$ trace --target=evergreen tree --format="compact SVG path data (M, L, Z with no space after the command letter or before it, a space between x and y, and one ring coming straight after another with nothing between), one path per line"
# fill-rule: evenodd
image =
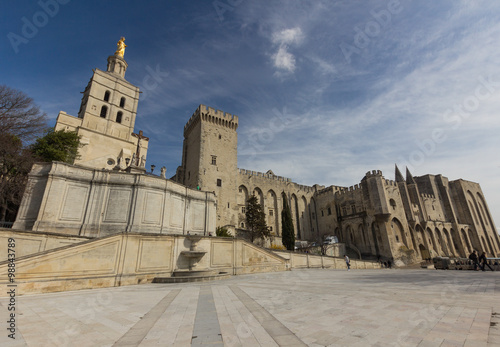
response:
M226 227L217 227L216 230L216 236L219 237L233 237Z
M270 236L270 231L266 224L265 218L265 214L262 209L262 206L258 202L257 197L253 195L247 200L246 217L247 225L250 232L251 242L252 242L257 238L265 238Z
M59 161L73 164L75 159L79 158L78 149L83 146L80 142L81 137L75 131L63 131L65 130L54 131L54 129L50 129L45 136L38 138L34 144L31 147L33 154L40 160L48 162L55 161Z
M282 222L282 244L289 250L294 250L295 244L295 239L293 223L290 208L288 204L288 200L285 194L283 192L282 196L283 202L283 209L281 214Z

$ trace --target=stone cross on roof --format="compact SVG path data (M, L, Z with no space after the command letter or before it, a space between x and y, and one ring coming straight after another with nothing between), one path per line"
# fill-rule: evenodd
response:
M138 134L134 133L131 135L137 138L138 138L136 151L133 165L140 166L141 162L141 154L140 156L141 150L142 145L141 147L142 140L149 141L149 137L144 136L142 130L140 130Z

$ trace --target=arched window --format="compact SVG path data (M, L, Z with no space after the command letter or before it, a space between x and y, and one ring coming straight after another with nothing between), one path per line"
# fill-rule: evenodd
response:
M394 199L390 199L390 205L393 209L394 211L396 208L396 203Z
M123 96L120 100L120 106L122 109L125 105L125 99Z
M105 118L106 118L107 112L107 108L108 110L107 106L103 105L101 108L100 115L100 117Z
M119 123L123 122L122 121L123 112L119 111L118 112L116 118L116 122Z
M110 97L110 92L108 91L106 91L104 95L104 101L108 102Z

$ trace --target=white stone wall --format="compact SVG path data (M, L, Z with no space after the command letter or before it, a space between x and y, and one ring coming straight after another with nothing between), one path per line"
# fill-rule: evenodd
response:
M99 237L123 231L168 234L196 234L207 235L211 232L215 234L215 209L216 201L213 193L193 190L172 181L155 176L89 169L57 162L51 163L35 164L31 172L27 190L13 228L18 230L46 231L91 237Z

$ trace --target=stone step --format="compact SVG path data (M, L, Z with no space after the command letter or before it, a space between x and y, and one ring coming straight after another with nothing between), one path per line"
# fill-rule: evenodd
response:
M230 278L232 274L226 273L221 273L217 274L208 275L192 276L193 275L185 276L180 276L178 275L170 277L157 277L153 279L152 283L180 283L197 282L201 282L219 280Z

